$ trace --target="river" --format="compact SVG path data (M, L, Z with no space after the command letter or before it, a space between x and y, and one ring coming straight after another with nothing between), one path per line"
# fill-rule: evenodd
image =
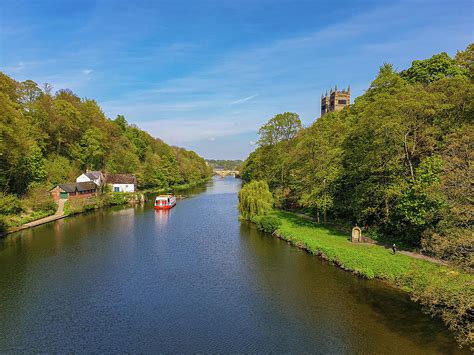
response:
M458 353L457 344L441 322L423 314L419 306L411 302L406 294L389 287L380 281L360 279L282 241L257 232L253 225L238 220L237 195L241 181L230 177L225 179L217 178L205 186L190 191L191 197L180 201L172 211L154 211L151 201L144 206L110 208L61 220L10 235L0 240L0 352L126 352L139 353L162 352L283 352L391 354Z

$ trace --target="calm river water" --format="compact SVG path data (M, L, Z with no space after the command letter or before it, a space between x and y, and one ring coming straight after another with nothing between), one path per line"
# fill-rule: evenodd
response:
M238 222L237 197L240 181L232 178L216 179L204 187L194 190L192 197L181 201L170 211L155 212L151 205L103 210L62 220L17 233L0 240L0 352L126 352L139 353L162 352L231 352L384 353L457 353L457 347L452 337L440 322L422 314L419 307L411 302L407 296L376 281L361 280L277 239L260 234L252 225Z

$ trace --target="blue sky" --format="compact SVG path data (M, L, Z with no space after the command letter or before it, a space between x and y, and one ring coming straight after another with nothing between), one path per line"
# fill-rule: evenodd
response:
M321 93L336 85L340 88L350 85L353 97L362 94L376 74L380 65L387 61L399 69L407 68L413 59L422 59L442 51L453 55L474 40L474 1L300 1L296 0L168 1L77 1L3 0L0 4L0 70L18 80L32 79L38 83L51 83L55 89L69 88L80 96L97 100L109 118L123 113L129 121L171 144L192 149L206 158L227 159L243 159L254 149L258 128L275 114L287 111L297 112L306 126L319 116Z

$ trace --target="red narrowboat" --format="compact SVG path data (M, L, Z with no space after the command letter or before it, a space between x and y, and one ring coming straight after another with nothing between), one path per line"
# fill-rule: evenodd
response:
M154 208L160 210L165 210L170 209L176 205L176 200L175 196L171 195L160 195L155 198Z

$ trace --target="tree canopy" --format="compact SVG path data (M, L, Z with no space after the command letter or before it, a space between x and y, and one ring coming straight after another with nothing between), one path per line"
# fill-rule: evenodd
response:
M0 72L0 189L3 194L12 194L20 197L26 195L33 184L42 184L47 187L62 182L72 182L84 169L101 170L111 173L134 173L137 177L140 188L167 188L180 184L194 183L210 176L211 172L205 161L195 153L181 148L170 146L127 122L124 116L120 115L113 120L107 118L94 100L80 98L70 90L66 89L59 90L53 94L52 86L45 84L42 89L33 81L18 82Z
M273 117L260 130L259 147L244 161L242 175L244 181L262 180L267 182L278 207L308 209L319 220L337 219L362 224L368 223L371 235L421 248L439 257L453 260L469 267L473 266L473 199L471 183L474 178L472 159L474 103L473 66L473 44L452 58L443 52L425 60L414 61L411 67L397 73L390 64L384 64L366 92L348 108L338 112L328 113L303 129L297 115L286 113Z

